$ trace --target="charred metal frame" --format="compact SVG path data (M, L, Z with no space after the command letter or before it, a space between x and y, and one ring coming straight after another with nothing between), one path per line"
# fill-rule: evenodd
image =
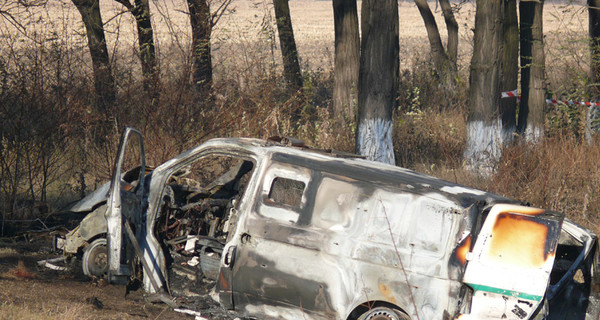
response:
M145 290L152 292L170 291L168 263L171 254L158 237L156 227L161 215L169 178L205 155L223 155L251 161L254 165L245 191L230 209L226 243L216 251L221 255L216 287L221 305L257 316L287 319L355 319L370 308L383 307L401 311L412 319L538 319L542 316L559 319L569 309L569 319L591 319L598 316L598 247L596 235L554 212L528 207L517 201L455 184L409 170L333 153L309 149L302 143L283 141L277 142L254 139L213 139L159 166L147 177L140 173L138 187L133 191L134 199L125 207L121 200L122 192L119 187L124 146L131 135L139 136L143 155L141 133L127 128L123 137L113 176L106 214L108 229L111 279L131 274L126 264L137 261L144 264L143 282ZM297 181L294 188L301 191L300 200L291 204L274 202L270 195L276 178ZM502 263L492 275L485 259ZM123 238L123 230L131 225L136 237ZM558 274L556 259L568 266ZM573 250L555 257L568 246L575 246ZM549 283L552 271L561 279ZM131 216L122 213L125 209L135 213ZM504 280L491 279L500 273ZM209 244L211 239L194 239ZM529 250L518 247L527 243Z

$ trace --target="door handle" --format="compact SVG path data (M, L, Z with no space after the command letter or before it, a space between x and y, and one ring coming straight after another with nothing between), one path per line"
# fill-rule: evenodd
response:
M236 246L230 246L227 251L224 258L224 267L231 268L233 267L234 259L235 261Z

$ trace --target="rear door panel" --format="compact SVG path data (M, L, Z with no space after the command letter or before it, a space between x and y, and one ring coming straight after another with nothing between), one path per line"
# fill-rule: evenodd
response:
M529 319L543 300L549 281L550 274L554 261L563 218L561 215L540 209L514 205L499 204L492 207L483 225L472 251L467 256L468 262L464 276L463 282L474 289L471 312L471 316L477 319L499 318L508 319Z

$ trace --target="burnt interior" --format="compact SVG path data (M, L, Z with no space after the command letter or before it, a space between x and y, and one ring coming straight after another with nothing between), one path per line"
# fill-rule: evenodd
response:
M584 249L583 244L568 233L563 230L562 229L556 251L556 255L554 265L550 277L550 284L554 285L560 281L575 262L578 257Z
M598 257L597 244L593 244L589 252L586 257L579 261L577 259L582 255L585 248L583 242L570 235L563 229L559 241L555 263L551 275L551 283L549 292L553 293L549 296L548 310L549 312L546 318L550 320L559 319L581 320L588 319L597 319L599 310L599 301L600 291L596 288L597 284L597 275L593 275L596 271L598 267Z
M154 229L164 251L170 254L167 258L170 286L175 293L186 294L188 290L201 291L207 289L207 284L212 284L218 275L222 251L228 236L235 224L238 203L244 192L254 167L254 162L232 156L208 155L177 171L170 177L163 193L161 210Z

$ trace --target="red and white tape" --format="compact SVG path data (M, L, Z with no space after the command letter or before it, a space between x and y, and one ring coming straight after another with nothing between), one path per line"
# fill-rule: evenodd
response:
M517 94L517 89L514 89L516 90L503 92L501 94L501 98L506 98L517 97L519 100L520 98Z
M581 102L566 100L562 100L546 99L546 103L552 104L565 103L563 104L573 105L577 105L596 106L600 106L600 103L596 102ZM518 96L517 89L516 89L512 91L501 92L501 98L510 98L515 97L519 100L520 100L520 96Z

